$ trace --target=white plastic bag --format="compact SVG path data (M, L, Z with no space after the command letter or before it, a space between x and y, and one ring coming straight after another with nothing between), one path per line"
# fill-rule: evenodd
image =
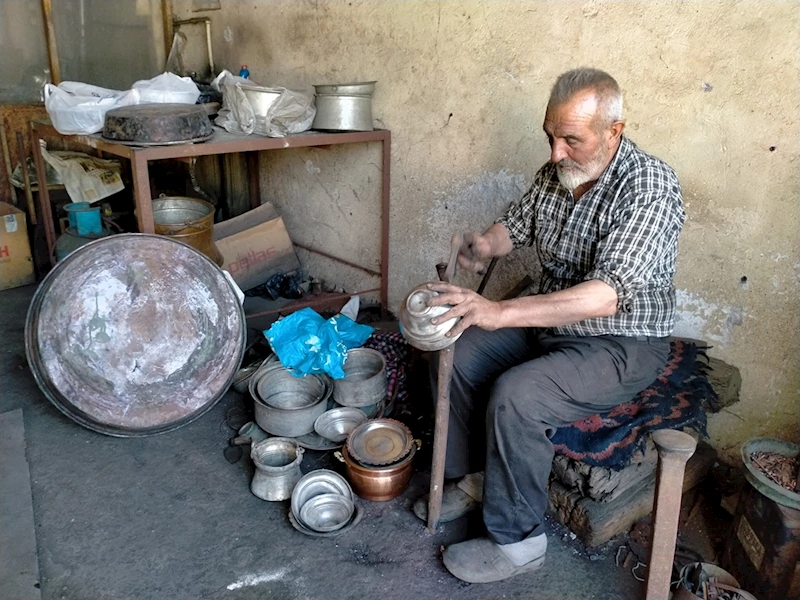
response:
M48 153L44 140L40 140L42 155L44 159L58 174L65 187L68 194L73 202L96 202L124 189L120 173L121 169L119 161L102 159L78 152Z
M217 125L232 133L257 134L272 137L283 137L288 134L299 133L310 129L316 112L313 93L290 90L282 87L262 87L264 91L280 94L270 106L265 116L257 115L242 89L243 85L250 87L257 85L250 80L235 76L225 70L217 76L211 84L214 89L223 92L223 104L215 121Z
M54 128L60 133L67 135L97 133L103 129L106 112L113 108L135 104L139 103L139 93L136 89L124 92L102 88L78 82L63 82L58 86L46 84L44 88L45 106Z
M149 80L141 80L134 83L132 89L139 91L140 103L172 103L195 104L200 95L200 90L190 77L181 77L169 72L165 72Z

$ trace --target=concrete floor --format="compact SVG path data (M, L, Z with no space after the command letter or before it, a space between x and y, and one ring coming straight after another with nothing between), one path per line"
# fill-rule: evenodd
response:
M0 292L0 391L0 412L23 408L33 501L42 598L261 598L297 599L332 598L442 599L447 598L628 599L641 596L640 585L625 571L614 566L613 549L590 557L558 526L552 523L548 559L540 571L496 584L470 585L451 577L441 564L440 547L475 534L476 523L465 518L442 527L437 535L429 536L409 508L426 485L426 465L419 465L409 490L401 497L386 503L361 502L366 517L353 531L333 539L308 538L293 529L287 519L288 503L268 503L255 498L248 489L252 468L246 457L231 465L222 455L232 431L226 425L226 413L244 406L244 399L232 391L203 418L174 432L141 439L115 439L87 430L62 415L40 392L26 363L23 334L26 312L34 286ZM308 451L303 470L325 463L331 457Z

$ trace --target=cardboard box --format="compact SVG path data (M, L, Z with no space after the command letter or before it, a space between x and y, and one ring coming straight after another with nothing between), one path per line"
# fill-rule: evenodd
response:
M289 273L301 267L282 219L278 215L273 205L267 203L236 217L214 225L214 240L224 259L223 269L229 271L236 283L245 291L263 283L276 273Z
M0 290L8 289L30 284L35 282L35 278L27 227L25 213L12 205L4 202L0 202L0 218L2 222L0 226Z

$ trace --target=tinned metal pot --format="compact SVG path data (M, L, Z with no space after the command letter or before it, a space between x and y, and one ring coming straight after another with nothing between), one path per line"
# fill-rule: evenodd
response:
M410 451L402 460L395 464L383 467L367 467L356 462L348 452L346 444L342 450L342 459L345 464L345 470L346 476L356 494L362 498L372 501L388 501L402 494L407 488L413 471L412 466L417 447L414 443Z
M207 256L219 266L223 265L223 258L213 239L213 231L215 208L211 203L199 199L187 197L161 197L152 201L153 216L155 233L166 236L191 246Z
M274 435L289 437L295 437L311 433L314 429L314 423L318 417L326 411L332 388L329 378L319 375L309 375L302 377L296 377L290 373L279 363L271 363L263 366L250 378L249 389L254 401L255 422L263 429Z
M337 131L373 131L372 108L372 96L374 92L376 82L369 82L333 85L315 85L316 101L316 113L311 129Z
M345 378L334 381L333 398L340 405L360 408L375 405L384 400L387 392L386 362L384 356L379 351L366 348L356 348L348 351L343 367Z
M430 306L430 301L439 294L435 291L428 288L428 282L414 288L404 300L400 310L399 317L401 333L412 346L423 351L436 351L447 347L455 342L461 334L450 337L445 336L459 321L460 317L452 318L437 324L432 324L431 319L442 315L453 307L448 305L440 306Z
M278 501L290 498L295 486L302 476L300 468L304 451L295 440L279 437L266 439L253 445L251 449L251 457L256 468L251 484L252 493L263 500Z

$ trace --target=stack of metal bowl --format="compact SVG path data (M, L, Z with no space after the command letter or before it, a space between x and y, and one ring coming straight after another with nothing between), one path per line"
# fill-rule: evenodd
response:
M285 437L299 437L313 432L315 420L327 410L329 398L332 392L331 380L325 375L308 375L297 378L278 362L266 362L251 377L248 385L254 404L255 421L265 431L273 435Z
M303 476L295 486L291 496L291 509L289 517L292 524L297 530L308 535L321 537L337 535L351 529L361 519L352 489L346 480L336 472L324 469L318 469Z
M390 419L374 419L361 424L351 432L343 449L342 456L346 470L346 475L357 495L370 501L385 501L397 497L406 490L412 473L412 465L417 446L410 431L403 423Z

